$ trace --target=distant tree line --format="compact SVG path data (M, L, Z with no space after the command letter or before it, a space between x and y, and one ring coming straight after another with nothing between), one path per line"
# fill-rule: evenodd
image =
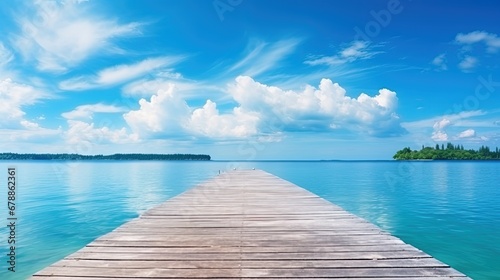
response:
M102 155L91 155L69 154L29 154L7 153L0 153L0 160L191 160L204 161L211 160L211 157L209 155L197 154L124 154Z
M477 150L471 149L466 150L462 145L454 145L451 143L447 143L447 145L442 144L438 144L434 147L422 147L419 151L415 150L412 150L408 147L401 150L397 151L393 158L397 160L417 160L421 159L434 160L496 160L500 159L500 151L498 147L494 150L484 145Z

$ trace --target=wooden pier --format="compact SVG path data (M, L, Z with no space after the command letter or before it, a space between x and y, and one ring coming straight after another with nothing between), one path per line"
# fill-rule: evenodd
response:
M469 279L464 275L366 221L352 214L306 190L275 176L260 170L241 170L222 174L171 199L94 241L75 253L35 274L32 279L62 280L157 279L329 279L448 279L452 278Z

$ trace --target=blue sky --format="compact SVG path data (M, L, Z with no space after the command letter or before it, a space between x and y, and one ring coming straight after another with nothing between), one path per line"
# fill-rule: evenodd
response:
M217 159L390 159L396 150L406 146L415 147L451 142L474 148L483 145L500 146L500 4L496 1L443 1L396 0L372 1L227 0L137 1L60 0L56 1L2 1L0 9L0 152L14 152L104 154L136 152L153 153L206 153Z

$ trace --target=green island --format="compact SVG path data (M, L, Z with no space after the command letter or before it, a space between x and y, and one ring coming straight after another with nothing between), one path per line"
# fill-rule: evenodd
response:
M481 146L478 150L470 149L464 149L463 145L454 145L451 143L447 143L447 145L442 144L438 144L434 147L422 147L419 151L406 147L401 150L397 151L393 158L397 160L500 160L500 151L498 147L494 150L493 150L486 146Z
M64 153L62 154L38 154L28 153L24 154L12 153L0 153L0 160L158 160L167 161L165 160L174 161L184 160L199 161L208 161L212 159L209 155L199 154L142 154L138 153L134 154L124 154L102 155L91 155L69 154Z

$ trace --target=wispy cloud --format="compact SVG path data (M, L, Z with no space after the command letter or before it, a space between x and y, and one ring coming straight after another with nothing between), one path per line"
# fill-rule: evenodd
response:
M291 55L298 45L300 44L301 40L297 39L288 39L286 40L281 40L273 43L259 42L251 42L247 48L248 51L245 56L226 70L224 76L230 75L234 77L241 75L257 76L273 69L280 67L279 63L289 55Z
M446 56L444 53L437 56L432 60L432 64L437 67L438 70L447 70L448 68L446 64Z
M122 87L122 95L130 97L150 97L155 94L160 90L165 90L175 83L176 91L185 98L200 98L200 92L204 92L204 97L207 98L213 93L218 96L222 95L224 89L220 86L215 85L209 81L196 81L183 78L175 75L169 78L170 77L159 75L155 75L151 78L148 77L132 81L133 82L128 83Z
M461 121L467 120L471 118L487 115L488 113L484 111L480 110L476 110L474 111L465 111L455 114L451 114L441 115L437 116L416 121L408 122L404 122L402 123L404 127L410 130L417 129L428 128L432 128L435 124L435 123L440 121L446 118L449 122L454 123ZM444 127L440 127L441 129Z
M0 129L9 128L36 128L38 125L24 119L25 114L23 107L34 104L42 99L49 97L46 93L29 85L17 83L10 79L6 79L0 82L0 115L2 116L0 119Z
M485 43L488 52L493 53L497 52L500 48L500 38L497 34L490 33L483 31L475 31L468 33L458 33L455 39L457 43L465 45L471 45L477 43Z
M34 144L39 144L45 142L51 143L52 145L59 140L63 132L61 129L49 129L31 125L30 129L23 126L24 127L14 129L4 128L0 129L0 145L7 143L6 148L9 149L4 151L14 152L16 146L20 152L27 152L27 146L31 146ZM28 142L31 145L27 145Z
M12 37L12 43L26 60L36 60L38 70L56 72L66 71L71 67L76 66L87 58L100 52L112 53L123 52L113 41L117 38L135 36L140 34L141 23L134 22L122 24L116 20L108 18L104 15L100 15L94 11L90 11L86 8L87 3L79 1L35 1L33 5L25 7L25 13L19 15L17 20L21 33Z
M110 143L119 144L130 143L134 143L139 141L138 135L133 133L128 133L126 128L124 127L120 129L111 129L105 126L101 127L96 127L94 123L89 123L79 120L68 120L68 129L64 133L63 137L68 144L78 147L91 147L94 145L100 145Z
M116 106L112 105L108 105L100 103L95 104L77 106L73 111L63 113L62 116L67 119L92 119L95 112L96 113L116 113L125 112L126 108Z
M59 88L66 90L84 90L94 88L120 84L143 76L148 74L153 75L155 71L158 71L163 68L171 66L185 58L182 56L162 56L164 57L149 58L133 64L128 64L120 65L104 69L94 76L84 76L73 78L63 81L59 84Z
M484 141L486 138L482 136L478 136L477 128L490 129L495 128L494 119L491 117L497 113L491 112L478 110L474 111L464 111L457 114L443 115L418 121L401 123L409 131L411 135L428 135L423 137L437 142L459 140L473 140Z
M458 65L458 66L461 70L465 72L469 72L473 69L478 65L478 59L474 57L470 56L465 56L465 57Z
M0 68L4 67L5 66L14 59L14 56L11 51L6 48L2 42L0 42Z
M231 72L244 67L252 64L253 60L257 59L261 53L268 44L269 43L262 42L258 42L250 46L250 45L246 47L250 50L249 54L248 52L245 57L236 63L227 70Z
M309 59L305 61L306 64L313 65L326 65L330 66L341 65L347 63L353 62L357 60L361 60L368 59L381 52L375 51L373 49L374 47L367 42L363 41L352 41L349 45L342 49L336 54L332 56L316 56Z
M147 73L164 67L173 65L184 58L179 56L177 57L164 57L152 58L146 59L140 62L130 65L122 65L105 69L100 72L96 81L97 84L105 85L116 84L141 76Z
M383 69L388 72L393 71L401 71L401 69L394 69L395 66L386 64L381 65L377 65L364 67L349 67L346 65L339 65L335 67L328 67L321 69L310 69L310 71L304 71L299 75L282 73L266 77L266 81L284 89L291 89L303 87L308 84L314 83L324 78L332 78L332 79L345 81L352 80L358 80L376 73Z
M477 66L479 62L477 55L473 56L471 54L473 45L480 44L482 43L486 48L486 52L492 54L497 53L500 48L500 38L496 34L490 33L483 31L474 31L469 33L461 33L457 34L455 38L455 43L463 47L460 56L461 56L461 60L458 65L459 69L460 69L464 72L472 72Z

